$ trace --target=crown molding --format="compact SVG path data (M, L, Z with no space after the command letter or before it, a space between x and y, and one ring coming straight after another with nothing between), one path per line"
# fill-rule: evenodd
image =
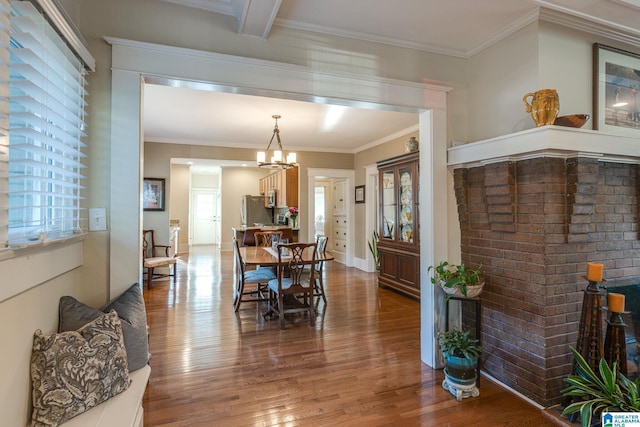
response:
M236 4L238 2L231 2L227 0L161 0L167 3L173 3L182 6L186 6L221 14L235 17L238 18L238 12L244 5L244 0L240 4L240 9L238 10Z
M552 23L569 28L604 37L613 40L637 46L640 46L640 30L628 27L590 15L573 11L566 8L560 7L544 1L536 1L541 5L540 12L540 20Z
M610 0L610 1L635 9L640 9L640 0Z
M306 31L319 33L365 41L390 45L405 48L459 57L464 57L466 52L459 50L447 49L433 45L426 44L368 33L347 30L329 26L305 23L299 21L277 18L273 24L285 27Z

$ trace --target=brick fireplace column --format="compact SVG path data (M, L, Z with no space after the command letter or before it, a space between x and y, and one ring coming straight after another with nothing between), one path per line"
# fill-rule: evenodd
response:
M550 406L560 402L565 377L570 374L572 358L568 347L576 345L583 291L587 284L585 276L587 262L604 263L607 280L640 275L640 244L638 240L638 165L621 162L603 162L595 158L550 156L491 163L479 166L453 169L461 232L461 260L472 268L482 263L486 284L482 296L483 370L510 387L544 406Z

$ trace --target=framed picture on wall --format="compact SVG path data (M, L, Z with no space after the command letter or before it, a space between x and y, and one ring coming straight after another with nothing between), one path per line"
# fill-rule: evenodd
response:
M365 185L355 186L355 203L365 203Z
M165 178L144 178L143 183L143 211L165 211Z
M640 54L630 52L596 43L593 46L593 129L624 135L638 136L640 129Z

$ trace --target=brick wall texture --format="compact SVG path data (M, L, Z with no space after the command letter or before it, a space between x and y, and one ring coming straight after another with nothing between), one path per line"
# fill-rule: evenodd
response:
M482 370L545 407L561 402L561 391L566 385L563 380L571 372L572 360L568 346L576 346L582 301L587 282L585 278L587 262L603 263L606 280L640 277L640 243L638 239L638 203L640 192L638 185L638 165L603 162L589 158L537 158L513 162L504 162L453 171L461 231L462 263L471 268L481 264L486 284L482 296Z

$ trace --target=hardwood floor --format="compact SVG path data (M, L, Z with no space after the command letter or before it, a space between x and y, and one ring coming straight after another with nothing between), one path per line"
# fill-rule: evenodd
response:
M233 254L210 247L195 247L189 257L183 257L179 264L177 281L156 280L151 290L144 289L150 331L151 375L144 399L145 426L332 426L337 425L396 426L536 426L555 425L537 408L483 377L479 396L458 401L441 387L443 372L429 368L420 361L419 303L390 291L378 289L375 276L333 261L325 265L326 306L321 302L315 326L311 327L305 315L288 316L285 330L280 330L277 319L262 320L262 303L244 303L235 314L232 305Z

